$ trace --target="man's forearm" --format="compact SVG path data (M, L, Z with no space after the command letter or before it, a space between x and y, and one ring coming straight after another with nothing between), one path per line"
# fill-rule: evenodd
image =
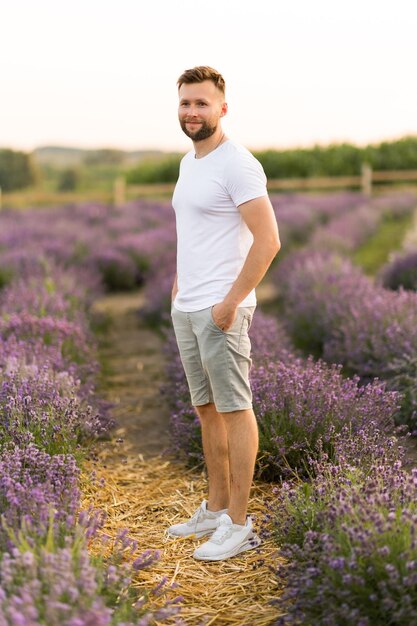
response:
M173 303L177 294L178 290L177 274L176 273L173 285L171 297Z
M252 290L257 286L264 276L270 265L280 248L280 244L273 240L267 244L261 240L257 241L255 240L250 249L245 262L238 276L230 290L224 299L224 302L233 307L237 307Z

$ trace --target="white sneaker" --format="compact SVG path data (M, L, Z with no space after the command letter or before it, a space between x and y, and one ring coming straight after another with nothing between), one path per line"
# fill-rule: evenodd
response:
M200 538L215 531L218 525L218 521L221 515L225 513L228 509L225 509L215 512L207 510L207 501L205 499L200 506L190 519L189 521L173 525L168 528L168 535L172 537L188 537L195 536L196 538Z
M212 534L211 538L194 551L193 557L199 560L213 561L226 559L234 556L246 550L254 548L260 545L261 541L253 531L252 520L248 515L245 525L234 524L232 520L228 514L222 514L218 522L217 530Z

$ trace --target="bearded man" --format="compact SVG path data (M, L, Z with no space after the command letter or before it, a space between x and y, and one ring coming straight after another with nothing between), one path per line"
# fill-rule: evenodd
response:
M172 292L172 321L193 404L201 425L203 449L208 477L208 497L189 520L169 526L168 533L171 537L211 536L194 551L194 558L202 560L224 560L260 544L247 511L258 446L258 428L253 410L249 376L251 361L251 348L248 332L256 306L255 290L280 248L278 228L273 209L267 193L265 174L259 161L244 147L228 138L222 130L221 121L228 111L225 95L225 82L220 73L208 66L200 66L185 71L178 79L179 108L178 113L181 128L192 141L194 147L181 161L179 177L172 197L177 229L177 271Z

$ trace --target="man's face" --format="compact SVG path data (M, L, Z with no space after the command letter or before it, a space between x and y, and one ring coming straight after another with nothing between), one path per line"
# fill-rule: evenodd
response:
M179 90L179 104L178 115L180 124L184 133L194 141L201 141L213 135L217 128L219 119L227 113L227 105L224 101L224 96L217 88L212 81L208 80L201 83L183 84Z

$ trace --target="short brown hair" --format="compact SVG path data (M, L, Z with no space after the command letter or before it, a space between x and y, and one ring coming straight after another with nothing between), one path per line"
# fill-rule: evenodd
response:
M184 84L200 83L207 80L212 81L215 85L224 95L225 93L225 83L224 79L220 73L214 69L208 66L198 66L184 71L177 81L178 89Z

